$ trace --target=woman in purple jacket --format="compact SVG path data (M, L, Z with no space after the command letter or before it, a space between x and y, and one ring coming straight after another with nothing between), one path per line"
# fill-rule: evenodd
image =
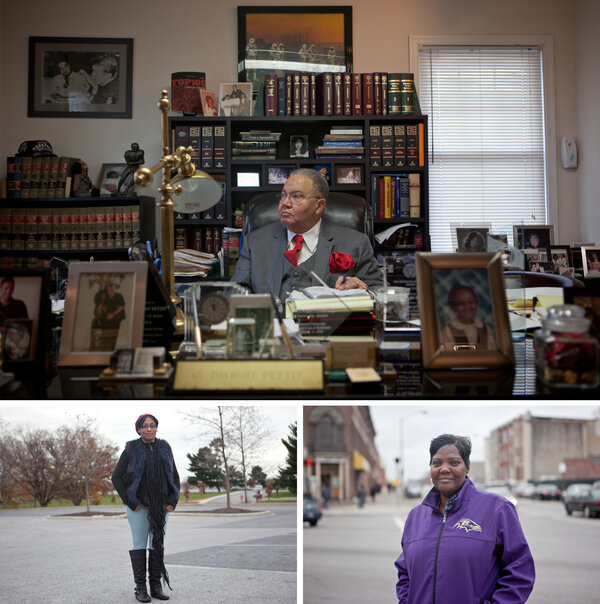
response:
M395 563L398 574L396 589L399 604L519 604L526 602L533 588L535 577L534 562L514 507L508 500L495 494L478 490L469 479L471 443L467 437L444 434L432 440L430 447L430 474L433 487L421 504L412 509L407 518L402 537L402 553Z

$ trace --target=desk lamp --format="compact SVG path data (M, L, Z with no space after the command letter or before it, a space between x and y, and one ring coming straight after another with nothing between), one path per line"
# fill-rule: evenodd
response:
M174 291L174 209L184 213L198 212L208 209L217 203L222 195L221 186L208 174L195 168L191 158L192 148L178 147L169 154L168 113L170 106L167 90L162 90L158 106L162 114L162 159L150 168L139 168L135 174L135 182L138 186L147 187L152 183L153 175L160 170L163 170L161 186L157 188L161 195L161 201L157 204L160 209L162 255L162 277L171 299L177 310L177 328L182 329L183 319L179 305L181 301ZM173 171L178 172L173 179L170 178ZM173 195L179 196L176 203L173 199Z

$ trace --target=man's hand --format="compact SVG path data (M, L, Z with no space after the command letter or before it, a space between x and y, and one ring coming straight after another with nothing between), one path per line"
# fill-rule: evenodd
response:
M356 289L362 289L366 291L368 290L368 287L363 281L356 277L348 277L344 276L339 276L337 280L336 279L335 289L341 290Z

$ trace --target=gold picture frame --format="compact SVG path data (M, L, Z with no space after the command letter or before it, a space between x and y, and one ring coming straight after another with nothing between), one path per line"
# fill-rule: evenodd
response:
M70 262L59 355L59 366L101 366L109 364L112 353L118 349L142 347L143 338L148 262L105 261L101 262Z
M501 254L480 253L444 254L420 252L416 254L418 294L421 322L421 337L422 359L424 369L447 369L476 367L496 368L514 365L514 357L502 270ZM479 339L474 343L470 343L455 326L459 322L460 304L467 304L457 299L457 292L469 297L467 289L471 291L471 297L475 303L475 311L471 315Z

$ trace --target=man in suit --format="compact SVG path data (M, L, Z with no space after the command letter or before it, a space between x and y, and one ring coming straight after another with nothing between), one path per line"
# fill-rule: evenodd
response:
M278 206L279 222L269 224L249 233L244 240L234 276L231 280L249 287L253 293L271 293L282 301L286 299L292 291L319 284L311 274L311 270L331 287L340 290L377 288L383 284L383 278L375 260L371 243L366 235L353 229L332 224L323 218L329 187L323 175L311 169L300 169L293 172L284 184Z

